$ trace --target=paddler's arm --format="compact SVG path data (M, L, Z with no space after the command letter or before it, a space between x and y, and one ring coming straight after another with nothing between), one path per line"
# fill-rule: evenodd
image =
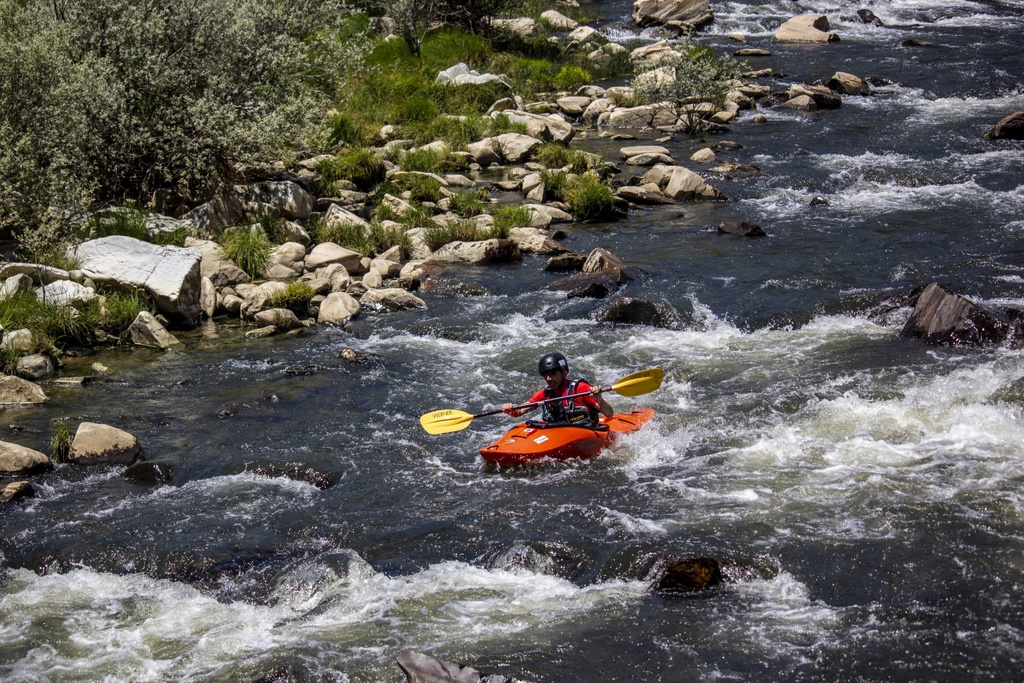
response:
M606 417L612 417L614 414L614 410L610 404L604 399L599 387L592 388L592 394L599 407L602 414Z
M506 403L501 406L502 411L510 416L517 417L532 411L536 409L539 406L535 406L517 409L514 408L512 403Z

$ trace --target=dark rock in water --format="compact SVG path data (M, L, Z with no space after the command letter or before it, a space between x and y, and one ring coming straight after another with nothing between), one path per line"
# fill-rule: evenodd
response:
M587 298L604 299L612 292L610 285L606 282L591 282L585 286L569 291L566 298Z
M167 483L173 478L173 468L170 463L159 461L144 461L133 464L125 470L124 476L138 484L149 485L153 486Z
M30 482L26 481L16 481L0 485L0 504L12 502L25 498L32 497L35 495L35 491Z
M869 9L861 9L856 12L863 23L868 24L872 24L880 27L884 26L883 22Z
M432 277L422 282L419 288L419 292L429 292L436 295L465 296L481 296L489 294L488 290L482 286L453 279Z
M550 272L578 272L582 270L583 266L587 259L585 255L574 253L566 253L554 256L549 259L546 264L544 270Z
M407 683L515 683L515 679L497 675L482 677L478 671L470 667L463 667L410 650L403 650L394 658L397 664L407 676Z
M720 224L717 228L720 232L748 237L756 237L767 236L762 227L750 221L742 221L736 222L728 221Z
M663 307L643 299L623 296L617 299L603 316L602 321L617 324L642 325L666 328L671 327L675 317Z
M656 592L670 595L700 592L714 587L723 583L722 566L718 560L701 556L700 558L668 559L656 565L652 585Z
M902 42L900 46L907 47L936 47L935 43L921 39L911 38L912 39L907 39Z
M810 201L809 206L813 207L826 206L830 205L827 199L820 196L816 196Z
M588 292L597 298L602 298L609 293L618 289L619 284L616 278L603 273L589 275L583 274L573 275L559 279L549 284L546 289L553 291L565 291L570 292L572 296L583 296ZM603 288L605 291L604 296L599 296Z
M309 376L317 374L319 371L320 367L316 365L310 364L311 365L293 366L289 367L284 370L284 374L288 376Z
M949 346L995 346L1010 341L1012 346L1019 346L1018 333L1022 315L1017 311L1000 310L974 303L965 297L954 293L937 283L932 283L925 287L917 298L911 315L901 332L901 336L920 339L930 344Z
M246 471L256 475L272 478L285 478L306 483L324 491L336 483L330 474L315 470L300 463L294 462L292 463L271 463L255 465L247 465Z
M1024 376L1016 380L1006 387L1002 389L992 396L991 402L996 403L1002 402L1014 404L1020 406L1024 406Z
M363 353L351 348L346 347L339 353L338 358L346 361L351 364L365 364L369 363L384 364L384 357L374 354L369 354Z
M989 139L1009 139L1020 140L1024 139L1024 111L1018 111L1002 119L984 136Z

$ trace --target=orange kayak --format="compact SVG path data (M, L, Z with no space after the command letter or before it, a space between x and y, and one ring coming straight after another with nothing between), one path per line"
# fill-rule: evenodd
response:
M487 463L504 467L529 464L545 459L592 458L613 444L619 434L638 430L655 416L655 410L648 408L643 408L627 413L616 414L609 418L602 417L600 426L594 428L571 425L557 425L536 421L531 421L518 424L507 432L495 443L480 450L481 456Z

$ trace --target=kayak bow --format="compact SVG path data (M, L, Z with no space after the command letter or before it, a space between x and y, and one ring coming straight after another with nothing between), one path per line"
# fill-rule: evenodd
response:
M507 432L495 443L480 450L481 457L488 463L502 467L530 464L546 459L563 460L573 458L592 458L613 444L619 434L638 430L655 416L655 411L649 408L643 408L627 413L616 414L609 418L602 417L600 426L596 428L573 425L555 425L537 421L531 421L518 424Z

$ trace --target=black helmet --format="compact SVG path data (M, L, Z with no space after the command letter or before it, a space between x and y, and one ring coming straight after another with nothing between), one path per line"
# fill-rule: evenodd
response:
M540 360L538 366L538 373L543 376L546 373L559 370L568 373L569 369L567 359L561 353L555 352L544 355Z

